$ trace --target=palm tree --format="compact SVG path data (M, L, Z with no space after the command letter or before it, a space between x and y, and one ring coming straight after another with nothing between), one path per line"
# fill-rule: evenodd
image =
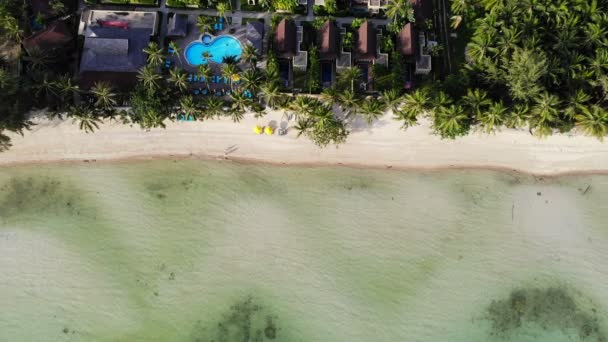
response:
M343 70L338 76L339 81L344 84L350 84L351 92L354 93L355 91L355 81L359 80L362 76L362 73L360 68L356 66L352 67L350 67Z
M192 117L196 120L198 119L200 111L197 107L192 96L188 95L181 98L179 103L180 109L183 114L188 117Z
M73 101L73 96L79 91L79 87L73 83L73 80L70 75L66 74L59 77L55 83L55 86L59 93L61 98L62 105L66 105ZM67 98L72 97L71 101Z
M112 87L109 83L101 81L103 82L96 82L91 89L91 93L95 96L96 100L94 106L100 108L105 109L109 109L116 105L116 99L115 101L116 94L112 92Z
M256 62L258 58L258 52L256 48L252 45L248 44L243 49L241 57L245 62L250 63L252 68L256 68Z
M99 123L102 121L97 117L94 114L88 107L70 107L69 116L72 117L74 123L78 122L79 128L87 133L92 133L95 129L99 129Z
M169 78L170 80L175 86L179 91L183 92L187 90L189 86L186 73L184 72L180 69L171 69L170 72Z
M347 90L343 92L339 95L339 100L341 108L345 113L347 118L352 114L356 115L358 106L360 105L360 100L356 94L352 91Z
M36 81L34 85L35 94L38 98L43 92L47 100L52 96L56 97L60 96L57 91L56 82L52 80L51 76L49 76L49 73L44 72L39 80L36 77Z
M243 84L243 88L255 93L260 89L260 85L262 81L262 75L259 70L255 69L248 69L239 76Z
M532 108L532 113L535 117L531 118L535 121L542 121L550 123L555 122L558 114L558 110L560 103L559 98L555 95L544 92L536 99L536 103Z
M570 96L568 100L568 104L564 111L565 116L570 119L573 119L581 113L587 109L585 104L591 100L591 96L582 89L577 89L574 94Z
M211 68L208 64L202 64L198 66L197 70L199 75L203 77L205 79L205 83L208 90L209 90L211 79L213 76L213 72Z
M273 8L273 1L271 0L259 0L259 5L263 8L269 10Z
M531 110L530 126L535 130L534 134L540 137L544 137L552 134L553 131L552 124L556 122L559 111L560 99L555 95L544 91L536 100L535 104Z
M337 89L333 86L332 87L326 88L323 89L320 95L320 98L321 102L331 107L335 104L339 102L339 96L340 94Z
M396 24L399 19L407 19L410 23L415 21L414 15L414 11L411 2L408 0L389 0L386 6L385 11L386 16Z
M148 91L152 93L157 90L159 86L159 82L162 78L154 69L153 67L149 66L145 66L139 70L137 77L143 84Z
M202 58L204 59L206 63L204 64L208 64L209 62L213 57L213 55L208 51L204 51L202 54Z
M239 71L235 64L224 64L221 72L223 77L229 81L229 84L232 91L234 87L232 87L234 79L239 77Z
M295 118L306 117L312 112L314 103L312 98L304 95L297 95L294 100L289 103L288 107L289 111L293 113L297 117Z
M245 112L250 104L250 100L243 95L242 93L234 92L231 95L232 104L231 109L234 111Z
M228 21L226 14L230 9L230 7L231 7L227 1L221 1L223 2L219 2L216 6L217 13L219 17L223 17L226 22Z
M306 118L302 117L303 118L298 118L295 125L292 127L298 132L296 137L298 138L302 135L307 133L312 127L313 122L310 118Z
M398 109L395 111L393 111L394 116L393 118L398 121L403 121L401 128L405 129L414 125L417 124L417 112L415 111L403 109Z
M169 48L172 50L171 55L173 56L177 56L177 57L181 64L181 55L182 49L179 45L172 41L170 41L169 44Z
M277 102L280 98L279 88L277 84L273 82L266 82L260 89L264 96L265 101L267 106L274 109L277 103Z
M443 138L449 138L454 139L455 137L466 133L468 116L464 112L462 106L452 104L446 107L439 107L434 116L434 122L433 124L436 131Z
M199 32L203 34L207 32L211 32L213 28L213 23L211 18L202 14L197 17L197 21L196 25L199 31Z
M477 117L480 123L483 130L487 133L491 133L502 125L504 121L505 114L508 108L503 105L502 100L491 104L487 110L479 111Z
M530 110L527 104L516 104L511 110L505 120L505 125L509 128L519 128L523 127L526 123L529 117Z
M448 106L448 105L452 104L452 99L448 97L448 96L445 92L441 91L439 91L435 97L434 97L430 100L430 104L434 111L436 111Z
M478 89L473 90L469 89L467 91L467 95L463 96L461 102L464 106L470 110L470 115L475 116L479 115L484 109L493 102L488 98L486 91Z
M23 60L29 62L30 69L35 71L35 73L41 70L46 69L47 66L53 62L54 56L43 50L39 46L34 46L28 50L27 55L23 56Z
M218 116L222 113L222 109L223 103L222 101L214 97L211 97L207 98L204 104L206 109L206 113L207 117L212 118L210 117Z
M4 21L2 27L4 31L4 35L9 39L17 43L20 43L23 37L23 31L20 27L18 21L13 17L7 15L2 17Z
M601 107L597 105L592 105L591 110L587 109L580 114L576 116L577 125L582 129L585 134L595 137L602 141L604 137L608 134L608 111Z
M142 49L144 50L142 51L148 55L147 62L150 65L155 67L160 65L163 61L163 52L156 42L152 41L151 41L146 48Z
M222 63L225 64L237 65L240 61L240 59L238 56L234 55L227 55L222 57Z
M380 98L387 108L390 108L393 112L397 111L402 101L401 97L396 89L390 89L388 90L383 92Z
M376 120L380 118L384 114L385 106L382 102L378 100L373 99L367 100L362 102L360 113L363 117L366 122L369 126Z
M411 93L405 95L403 99L403 114L398 114L397 117L404 117L415 118L426 111L430 100L426 91L418 89Z

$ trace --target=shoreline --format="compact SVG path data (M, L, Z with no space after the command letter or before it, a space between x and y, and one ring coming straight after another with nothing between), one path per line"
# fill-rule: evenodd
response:
M294 123L285 121L282 111L275 111L258 120L249 114L239 123L224 119L195 122L168 122L166 129L143 130L136 125L126 125L114 122L103 123L94 133L86 134L71 119L51 120L39 116L32 121L36 124L22 135L9 133L13 147L0 154L0 167L54 163L123 162L159 159L190 159L223 160L244 163L259 163L282 166L317 167L342 167L411 171L472 170L486 170L542 176L553 176L581 174L608 174L608 145L593 138L580 135L556 135L541 140L524 131L508 129L490 135L474 132L454 140L442 140L431 132L430 123L423 121L418 125L403 131L389 113L369 127L364 123L353 123L350 136L345 144L337 147L330 145L321 150L305 137L296 138L297 133L291 129L286 136L257 136L251 129L257 124L279 126Z

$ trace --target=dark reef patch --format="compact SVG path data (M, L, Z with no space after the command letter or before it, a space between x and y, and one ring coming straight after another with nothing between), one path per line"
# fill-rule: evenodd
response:
M193 341L218 342L261 342L274 340L278 338L280 329L276 325L276 316L271 315L260 305L255 302L253 297L249 296L231 306L228 311L221 315L215 326L210 329L201 326L199 321L194 330Z
M507 338L525 323L532 323L546 330L576 331L581 341L589 341L608 342L608 337L600 325L597 313L598 309L594 307L588 308L581 308L575 299L568 290L563 288L552 287L547 289L527 288L514 290L509 297L501 300L493 301L487 309L486 317L492 324L491 334Z
M74 191L64 185L60 180L49 177L14 177L0 187L0 218L6 218L20 213L36 211L42 213L48 210L55 210L62 207L68 214L79 215L80 213L78 206L80 202L79 198Z

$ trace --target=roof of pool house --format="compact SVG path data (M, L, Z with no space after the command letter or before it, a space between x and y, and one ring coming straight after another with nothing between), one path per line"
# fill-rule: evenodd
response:
M411 23L407 23L400 31L397 36L397 50L403 55L407 56L411 56L415 54L415 50L414 31L413 25Z
M291 58L295 56L297 52L297 31L296 26L294 21L292 20L283 19L277 26L275 31L274 40L274 48L277 53L277 57L282 58Z
M376 34L374 31L373 24L366 20L360 27L357 31L356 53L356 57L358 60L371 61L377 59L377 47Z
M184 37L188 34L188 14L178 14L174 13L169 15L169 19L167 27L167 36Z
M319 52L320 58L328 60L337 58L339 53L338 46L338 35L339 33L334 21L332 20L327 20L320 30L320 37Z

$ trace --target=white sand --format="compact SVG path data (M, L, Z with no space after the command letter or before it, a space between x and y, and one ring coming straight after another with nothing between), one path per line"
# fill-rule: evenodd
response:
M237 124L227 119L198 122L168 122L166 129L142 130L136 125L132 127L114 122L105 123L94 134L86 134L69 120L59 120L35 119L36 126L22 136L11 133L13 147L8 151L0 154L0 165L22 163L56 161L102 160L171 156L225 157L227 150L229 158L292 164L342 164L378 167L410 168L476 167L485 168L504 168L540 174L552 174L574 172L608 171L608 145L593 138L580 135L556 135L541 140L524 131L504 129L493 135L476 133L454 140L443 140L433 135L427 122L404 131L389 113L370 128L365 124L356 125L348 139L347 143L336 148L331 146L321 150L304 137L296 138L296 132L292 130L287 136L257 136L251 130L256 123L280 125L286 122L281 112L274 112L261 119L255 119L251 114Z

